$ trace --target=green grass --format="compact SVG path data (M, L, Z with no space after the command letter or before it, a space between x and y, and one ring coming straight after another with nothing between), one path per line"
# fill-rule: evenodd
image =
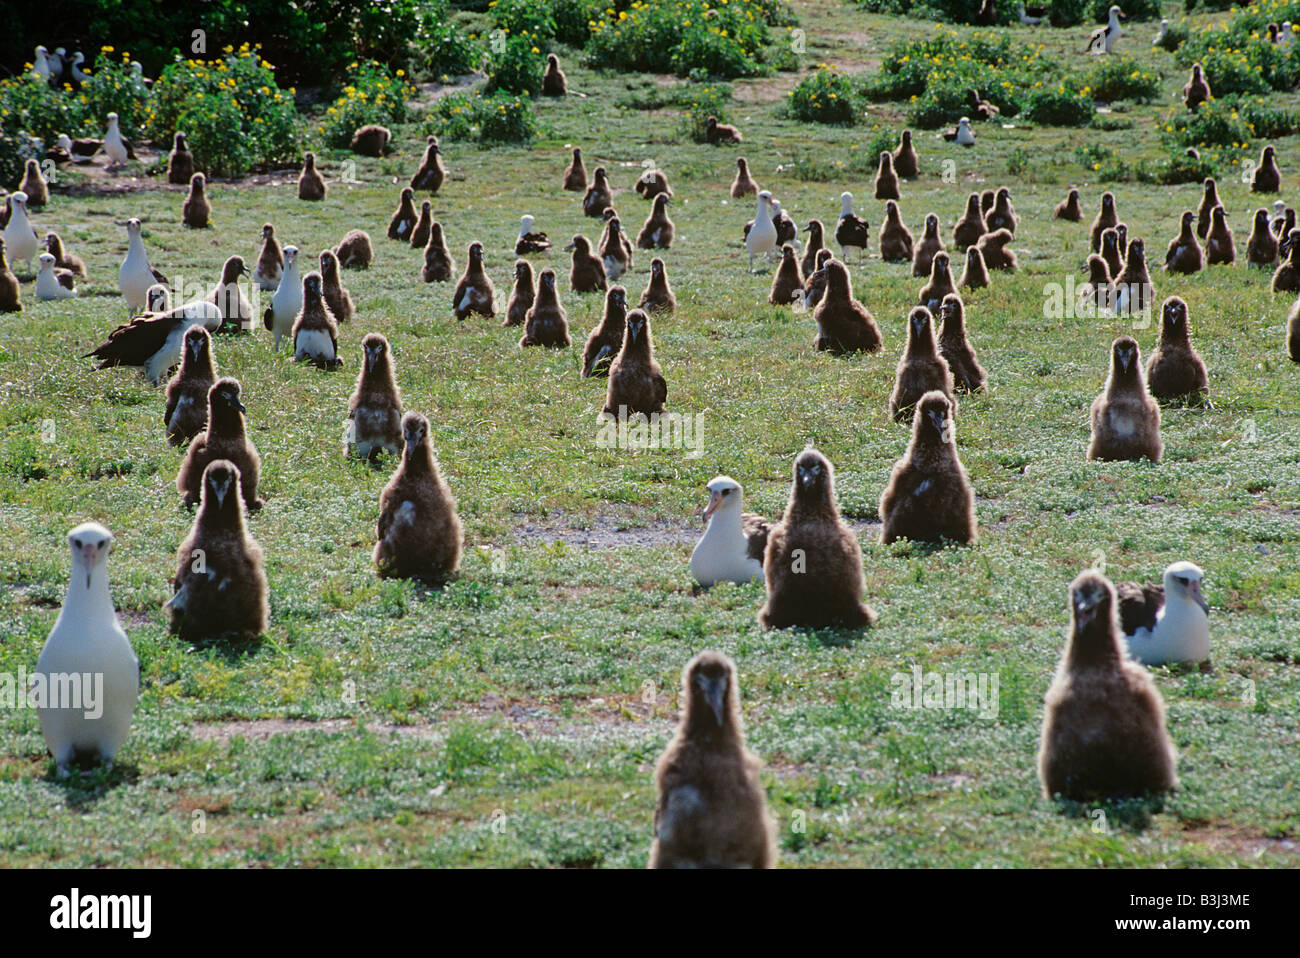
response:
M843 188L877 229L883 210L855 153L884 127L900 130L903 104L880 104L854 129L802 125L782 115L792 75L734 83L730 115L747 139L740 151L685 142L676 109L615 108L619 100L647 102L652 77L594 74L565 59L575 98L537 103L548 133L529 150L444 143L453 177L434 204L459 265L470 240L482 239L504 310L519 215L527 211L555 239L598 232L559 183L570 143L610 170L623 220L637 229L649 207L629 190L644 160L653 158L674 183L678 244L664 256L680 307L653 327L673 412L704 413L704 452L601 450L594 439L604 384L579 378L580 351L518 350L518 330L450 318L450 287L419 283L420 256L382 234L423 143L415 126L401 130L397 156L357 162L358 185L333 184L325 204L299 203L293 185L213 184L213 231L185 232L177 190L61 196L37 218L91 265L79 301L37 305L29 282L24 313L0 317L0 672L32 667L58 612L67 578L66 530L95 517L118 536L110 571L114 600L141 660L145 687L117 769L57 782L32 712L0 713L0 864L643 866L651 838L653 763L672 731L681 665L701 648L720 648L738 661L750 744L760 755L785 865L968 866L1294 865L1300 830L1300 674L1300 371L1284 357L1283 326L1290 297L1270 298L1266 275L1238 266L1155 282L1159 296L1183 295L1210 374L1212 410L1165 410L1163 464L1087 464L1087 408L1103 382L1111 339L1131 331L1148 351L1157 333L1116 320L1044 320L1043 285L1083 277L1088 228L1047 218L1070 184L1080 185L1091 216L1101 189L1073 152L1088 139L1130 158L1161 153L1155 129L1185 78L1145 25L1133 25L1128 51L1163 78L1157 104L1115 106L1132 125L1088 132L981 124L971 152L918 134L923 177L903 187L903 216L914 230L934 210L948 236L970 190L1011 185L1023 269L968 297L969 335L991 379L989 395L961 401L957 442L976 489L981 543L965 550L878 545L875 503L908 435L886 412L907 311L923 281L875 258L853 272L855 289L885 331L884 354L839 360L813 351L811 318L764 305L771 275L748 276L739 234L753 209L726 198L738 151L798 221L834 221ZM273 623L257 648L190 648L168 635L161 605L189 522L172 485L180 456L163 441L160 395L130 371L95 372L80 358L125 316L115 285L129 216L140 216L152 261L175 281L211 286L226 255L254 256L262 222L311 255L359 225L376 238L376 267L345 274L359 313L341 332L346 369L328 374L271 353L267 334L217 342L219 370L242 381L252 435L263 455L265 508L249 524L266 551ZM1158 671L1183 787L1161 805L1111 804L1101 833L1088 810L1040 799L1034 764L1044 694L1066 636L1066 585L1101 552L1113 579L1155 579L1171 560L1192 557L1206 569L1215 661L1209 673ZM695 592L687 564L705 481L723 471L744 483L749 508L774 517L784 505L792 457L812 439L836 465L841 508L861 528L867 589L881 625L859 636L758 629L759 585ZM425 413L468 535L462 575L442 593L375 579L370 560L379 493L391 470L343 460L339 438L364 333L388 335L407 407ZM919 25L819 0L795 5L809 31L806 67L828 60L859 71ZM890 708L890 676L913 667L999 673L999 718ZM1116 185L1120 216L1157 258L1200 188ZM1229 174L1220 187L1242 255L1255 199ZM597 297L563 297L577 343L600 317ZM788 169L800 155L846 171L822 182ZM1031 37L1062 52L1082 46L1077 31L1036 30ZM1294 136L1278 142L1285 185L1297 183ZM641 251L628 293L639 298L652 257ZM1006 172L1018 149L1031 158L1021 177ZM533 260L567 275L567 255ZM958 183L938 176L951 158Z

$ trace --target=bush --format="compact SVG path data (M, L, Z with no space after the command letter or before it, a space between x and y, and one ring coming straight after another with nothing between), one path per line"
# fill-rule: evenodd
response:
M724 77L751 76L761 73L765 47L770 43L769 19L785 15L783 6L759 3L754 0L736 0L711 8L706 0L638 0L630 8L596 21L586 48L586 61L594 67L647 72L671 72L684 77L699 69L707 75Z
M489 6L492 22L495 27L512 35L527 31L540 41L545 49L555 42L581 48L590 36L590 25L604 14L604 5L596 0L494 0Z
M37 147L26 134L19 132L8 132L0 127L0 186L12 191L17 189L24 173L26 160L38 156Z
M870 12L909 16L913 18L934 20L947 23L972 24L982 5L982 0L854 0L857 4ZM1011 4L1000 4L995 12L997 24L1007 24L1015 19Z
M51 146L60 132L76 136L86 131L88 119L84 100L53 89L38 77L27 74L0 81L0 126L13 137L21 133L39 140Z
M1159 96L1160 78L1156 74L1140 69L1132 59L1122 56L1106 56L1086 73L1086 82L1094 99L1104 102L1126 99L1149 102Z
M855 92L848 78L831 68L822 65L813 73L801 80L789 95L789 111L792 116L803 121L845 125L852 125L855 120Z
M1166 159L1156 162L1145 161L1139 164L1135 172L1136 179L1140 182L1167 185L1202 182L1208 177L1215 176L1215 166L1205 158L1195 159L1181 151L1172 154Z
M1267 27L1270 22L1300 22L1300 0L1286 2L1266 1L1240 11L1216 26L1207 26L1190 34L1177 50L1176 59L1184 68L1200 61L1213 93L1218 97L1233 93L1264 93L1271 89L1290 91L1300 82L1300 43L1272 44L1267 41Z
M491 93L500 90L516 94L535 96L541 91L545 62L531 35L522 33L503 38L503 42L494 41L493 46L499 48L490 54L487 66L488 81L486 85L486 92Z
M1107 23L1109 8L1115 0L1052 0L1048 5L1047 19L1053 26L1060 27L1076 26L1086 21L1096 24ZM1121 7L1128 21L1141 21L1160 18L1161 13L1159 0L1125 0Z
M119 60L114 60L108 55L114 53L114 48L105 46L96 58L90 79L82 86L80 94L92 124L104 125L109 112L117 112L119 119L119 126L124 136L130 139L137 138L143 133L150 94L141 77L131 66L130 53L123 52Z
M528 143L537 136L538 128L531 100L524 96L507 94L483 95L466 92L446 96L439 99L428 116L428 131L447 138L465 141L477 141L485 144L504 143Z
M407 90L401 77L404 71L391 72L385 65L373 61L350 67L347 83L340 96L328 110L316 132L326 145L337 148L347 147L356 129L367 124L390 126L407 120Z
M245 46L238 51L228 51L229 58L206 62L195 60L179 61L169 66L155 82L147 116L147 133L156 140L167 142L178 129L186 133L197 166L211 176L240 176L255 166L265 166L297 159L298 145L293 90L283 91L277 86L275 73L258 52ZM225 141L231 137L239 141L236 147Z
M1171 52L1175 51L1190 37L1190 31L1183 23L1169 25L1165 34L1156 45L1165 50Z
M692 84L685 87L678 100L683 112L682 119L679 125L680 131L698 143L706 142L707 118L714 115L721 122L726 122L728 118L727 105L731 98L731 89L725 85L696 85Z
M1161 131L1165 138L1180 146L1246 146L1254 136L1254 132L1247 120L1240 115L1234 101L1214 99L1203 104L1197 111L1175 110L1167 119Z
M480 46L449 20L432 17L424 17L415 40L416 57L411 67L426 77L439 78L465 75L477 71L483 63L483 52Z
M1025 101L1024 118L1041 125L1064 126L1083 126L1089 124L1095 109L1091 95L1062 85L1055 87L1045 87L1031 91Z

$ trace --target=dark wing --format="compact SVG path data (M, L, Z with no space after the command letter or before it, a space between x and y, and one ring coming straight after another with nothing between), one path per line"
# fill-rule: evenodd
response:
M1119 612L1121 628L1125 635L1131 635L1143 627L1154 631L1158 613L1164 604L1164 591L1162 586L1141 586L1132 582L1117 584L1116 590L1119 601Z
M175 327L177 318L170 314L154 315L150 314L136 318L114 330L105 342L82 358L94 357L101 360L99 369L120 365L140 366L146 363L148 359L160 350Z
M661 404L665 403L667 394L667 387L666 382L661 373L654 373L652 379L656 403Z
M263 323L265 330L273 330L273 309L269 307L264 311Z
M743 513L741 518L743 531L747 539L747 557L763 562L771 524L757 514Z
M73 275L72 271L60 269L56 271L56 277L60 285L70 290L75 290Z
M170 287L170 284L167 278L158 270L151 267L151 271L157 283Z

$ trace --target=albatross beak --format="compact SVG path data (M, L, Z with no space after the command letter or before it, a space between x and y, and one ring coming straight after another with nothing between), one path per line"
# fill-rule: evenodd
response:
M712 515L720 506L722 502L722 495L716 491L711 493L711 497L709 503L704 508L702 512L703 525L707 525Z
M1191 597L1203 610L1208 615L1210 612L1210 607L1202 593L1200 580L1193 580L1188 587L1188 592Z
M713 713L719 727L724 726L724 701L726 686L726 680L721 678L704 681L704 691L705 697Z

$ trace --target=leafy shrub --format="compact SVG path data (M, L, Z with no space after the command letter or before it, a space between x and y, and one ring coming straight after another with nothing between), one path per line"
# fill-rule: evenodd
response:
M590 24L604 13L603 5L597 0L494 0L488 5L493 26L512 35L527 31L546 46L556 42L579 48L585 44L590 34Z
M245 46L238 51L228 51L229 58L210 61L187 60L174 63L155 81L147 114L146 130L155 140L168 141L177 129L186 133L198 167L213 176L238 176L255 166L263 166L297 159L298 141L292 88L286 92L278 88L274 71L258 52ZM233 146L226 141L232 138L240 142Z
M1234 98L1238 112L1256 138L1274 139L1300 132L1300 114L1270 106L1268 100L1252 98Z
M412 65L413 70L418 70L422 75L437 78L466 75L479 70L483 60L483 49L451 21L434 17L424 17L415 40L416 56Z
M1178 62L1186 68L1196 61L1202 64L1212 91L1217 97L1232 93L1264 93L1270 89L1290 91L1300 80L1300 43L1272 44L1267 41L1267 28L1270 22L1300 22L1300 0L1265 0L1233 14L1227 21L1197 29L1179 46L1175 55Z
M1105 23L1108 19L1108 11L1114 0L1052 0L1048 5L1047 19L1053 26L1060 27L1076 26L1086 21L1096 24ZM1161 13L1159 0L1127 0L1121 5L1128 21L1141 21L1160 18Z
M0 186L12 191L17 189L24 173L26 160L37 156L36 146L26 134L16 131L11 133L0 127Z
M1084 126L1090 121L1095 109L1091 95L1064 85L1054 87L1044 87L1031 91L1025 101L1024 117L1032 122L1042 125L1065 126Z
M789 111L792 116L803 121L847 125L853 125L855 118L855 92L848 78L831 68L823 66L800 81L790 93Z
M12 136L22 133L40 140L47 145L52 144L60 132L75 136L85 131L88 119L84 99L54 90L39 78L31 75L22 75L0 81L0 126Z
M1247 145L1254 135L1249 122L1240 115L1234 101L1216 99L1203 104L1196 112L1176 110L1168 118L1161 131L1165 138L1181 146L1208 146Z
M126 138L138 138L143 131L150 94L141 77L131 66L131 58L129 52L123 52L119 60L111 59L114 48L105 46L96 58L90 79L83 84L80 92L90 120L94 124L105 124L108 113L117 112L119 119L119 127Z
M913 18L934 20L942 22L972 24L982 5L982 0L854 0L868 12L909 16ZM1015 18L1010 4L1000 4L995 12L997 24L1010 23Z
M1169 24L1165 34L1156 45L1169 52L1174 52L1190 37L1190 31L1185 24Z
M679 130L689 136L694 142L701 143L706 141L707 120L709 116L716 116L721 123L728 119L727 105L731 98L731 89L725 85L705 85L699 86L692 84L685 87L678 101L683 112Z
M537 136L538 127L531 100L525 96L502 93L487 95L465 92L439 98L429 115L428 122L429 131L442 137L465 141L477 141L485 144L504 143L528 143Z
M347 147L356 129L367 124L393 125L407 120L406 90L402 78L405 71L392 72L385 65L371 61L350 68L347 82L340 96L328 110L316 132L327 145L338 148Z
M637 0L627 9L611 14L607 9L605 18L594 22L586 49L587 62L594 67L647 72L671 72L685 77L697 69L710 76L731 77L756 75L761 72L767 46L771 41L769 19L784 15L783 6L746 0L736 0L711 8L706 0Z
M1144 161L1137 166L1135 173L1136 178L1139 182L1169 185L1202 182L1205 178L1215 176L1215 167L1211 162L1203 157L1199 159L1188 156L1185 151L1172 153L1168 158L1156 162Z
M1086 73L1086 82L1095 100L1106 102L1125 99L1149 102L1159 96L1160 76L1141 69L1132 59L1122 56L1106 56Z
M490 54L487 66L488 80L485 91L490 93L500 90L511 93L535 96L541 91L545 62L531 35L526 33L505 37L503 42L492 44L498 48Z

